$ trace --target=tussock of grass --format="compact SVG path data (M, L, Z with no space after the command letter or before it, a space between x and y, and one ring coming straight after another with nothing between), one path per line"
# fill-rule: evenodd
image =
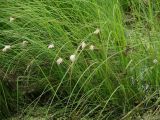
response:
M28 110L27 114L33 113L30 107L34 109L39 106L43 106L47 107L43 112L43 117L46 118L51 115L53 119L63 117L69 119L115 119L120 118L125 119L137 110L141 112L148 108L156 108L159 103L159 49L159 8L160 2L156 0L153 2L150 0L141 1L137 0L133 1L103 0L49 0L44 1L34 0L14 1L0 2L0 50L0 76L1 80L0 85L0 107L1 105L0 118L6 118L14 114L19 114L22 118Z

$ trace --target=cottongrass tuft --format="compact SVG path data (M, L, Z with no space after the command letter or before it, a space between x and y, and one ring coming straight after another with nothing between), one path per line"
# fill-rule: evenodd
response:
M157 64L158 62L157 58L156 60L155 58L153 61L154 64Z
M6 52L11 49L11 46L10 45L6 45L2 50L4 52Z
M81 48L84 49L87 45L84 41L81 43Z
M97 35L98 34L100 33L100 29L98 27L93 33Z
M96 48L95 47L94 45L90 45L89 49L92 51Z
M71 63L72 61L73 63L76 59L76 55L74 54L70 56Z
M15 17L10 17L9 20L11 22L13 22L15 19Z
M26 47L28 43L28 41L23 41L22 43L22 47Z
M48 49L50 49L54 48L54 44L49 44L48 47Z
M61 58L62 57L58 58L56 62L58 66L59 65L63 63L63 59Z

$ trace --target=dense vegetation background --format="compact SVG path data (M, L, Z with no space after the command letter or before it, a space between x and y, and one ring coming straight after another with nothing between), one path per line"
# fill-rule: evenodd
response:
M18 115L20 119L24 118L26 119L38 109L42 107L35 116L47 119L55 118L68 119L129 119L134 119L135 113L141 114L149 110L154 110L153 114L158 112L159 108L159 104L160 66L159 62L160 58L159 54L160 44L159 40L160 36L159 32L160 30L160 4L159 0L1 0L0 3L0 89L0 118L5 118Z

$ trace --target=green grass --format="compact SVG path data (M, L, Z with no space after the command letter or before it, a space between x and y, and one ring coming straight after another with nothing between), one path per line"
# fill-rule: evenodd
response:
M29 115L39 106L44 106L43 115L46 119L50 114L52 118L83 119L129 119L129 116L136 112L143 113L145 110L157 108L159 104L159 91L160 59L159 54L160 46L159 42L160 14L159 12L160 4L159 0L150 1L137 0L133 1L127 0L76 0L47 0L43 1L39 0L15 0L13 1L0 2L0 61L0 76L1 80L0 89L0 107L0 117L3 118L18 114L22 119L25 114ZM11 49L5 52L2 51L5 45L11 45ZM62 64L58 65L55 63L60 56L63 60ZM76 54L76 60L73 62L70 61L70 56ZM48 44L54 44L54 48L48 50ZM82 41L88 45L83 49L81 47ZM90 44L95 46L94 51L90 50ZM101 31L97 34L93 34L97 28ZM23 40L28 42L26 46L22 46ZM11 17L13 20L9 21Z

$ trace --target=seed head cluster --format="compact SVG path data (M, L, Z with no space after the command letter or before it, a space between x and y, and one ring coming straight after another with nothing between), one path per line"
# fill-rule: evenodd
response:
M11 46L9 45L5 45L3 49L1 50L4 52L6 52L11 49Z
M69 56L69 59L73 64L76 60L77 55L75 54L73 54ZM3 49L2 48L2 52L6 52L10 50L12 47L11 45L5 45ZM56 60L57 65L59 65L63 63L64 59L60 57ZM84 41L82 42L81 42L80 46L82 50L86 48L87 46L87 45ZM26 47L27 46L29 42L28 41L24 41L21 43L21 47ZM52 49L55 48L55 45L52 43L48 45L48 49ZM94 32L94 34L99 34L100 33L100 29L98 27ZM95 48L95 46L94 45L90 45L89 48L89 50L93 51ZM10 22L14 21L16 19L14 17L10 17Z

